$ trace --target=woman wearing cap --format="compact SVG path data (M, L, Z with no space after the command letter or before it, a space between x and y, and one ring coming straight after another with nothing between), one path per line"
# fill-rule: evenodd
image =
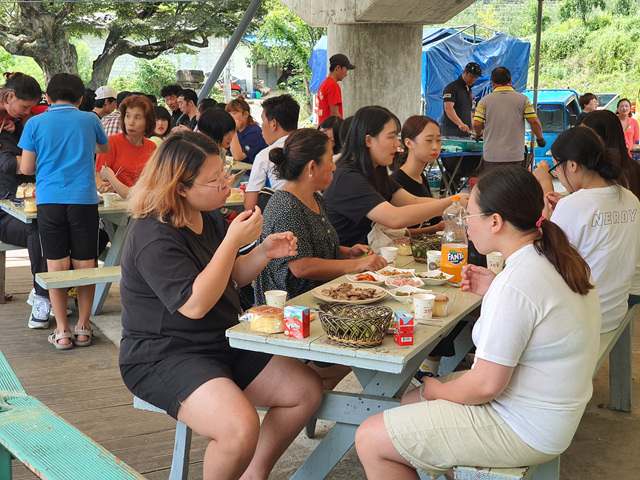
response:
M262 150L268 146L262 135L262 131L260 127L251 115L249 105L245 100L243 95L240 95L232 100L226 105L225 109L234 118L237 128L236 134L233 139L230 148L231 153L235 161L242 161L253 164L256 155Z
M482 173L469 199L468 234L481 253L500 251L507 260L504 271L497 276L485 268L468 264L463 273L463 290L484 296L481 315L472 330L476 351L473 369L439 378L425 378L423 386L405 394L400 407L387 410L364 421L356 432L356 448L369 480L386 479L418 479L416 469L436 479L455 466L512 467L545 463L565 451L571 442L592 392L592 378L598 355L600 319L598 295L590 280L589 267L558 226L539 216L544 206L541 187L531 173L520 167L502 166Z
M121 197L126 198L130 189L137 181L144 167L156 148L156 144L146 137L152 134L156 125L154 108L151 102L147 97L140 95L131 95L121 103L119 109L121 113L120 119L121 133L108 137L111 148L108 154L98 154L96 160L96 181L100 191L105 191L112 187Z

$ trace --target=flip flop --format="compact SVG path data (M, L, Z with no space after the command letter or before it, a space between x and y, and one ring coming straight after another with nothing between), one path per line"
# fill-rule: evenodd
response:
M67 350L73 348L72 336L70 332L64 331L61 333L57 333L54 331L48 338L48 342L52 344L56 349L61 350ZM59 340L63 339L66 338L70 340L70 344L59 344Z
M80 327L76 326L73 336L73 341L72 339L74 345L80 347L86 347L91 345L94 335L92 330L85 327ZM80 335L88 337L88 339L82 342L77 339Z
M4 296L4 300L5 302L9 301L13 299L13 294L9 293L5 293Z

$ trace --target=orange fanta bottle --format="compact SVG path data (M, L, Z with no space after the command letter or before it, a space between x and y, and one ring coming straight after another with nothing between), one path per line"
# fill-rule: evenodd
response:
M441 271L455 276L448 282L457 285L461 284L461 274L463 267L467 264L468 254L468 240L463 216L467 213L460 203L460 196L452 196L452 205L446 208L443 214L443 219L445 222L445 230L442 239L442 244Z

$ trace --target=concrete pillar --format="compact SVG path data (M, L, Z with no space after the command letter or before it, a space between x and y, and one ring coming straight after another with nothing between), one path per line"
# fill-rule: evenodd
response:
M398 116L401 122L413 114L420 114L422 25L377 23L361 24L335 24L330 21L327 32L328 37L327 58L336 53L344 53L357 68L351 71L340 84L342 91L344 117L352 115L361 107L369 105L380 105L386 107Z

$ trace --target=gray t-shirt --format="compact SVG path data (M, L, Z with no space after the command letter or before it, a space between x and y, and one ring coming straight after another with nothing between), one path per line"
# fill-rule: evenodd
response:
M475 112L474 121L484 122L484 137L483 156L485 161L494 162L511 162L524 161L524 147L525 119L537 117L533 107L526 96L516 91L511 86L499 86L490 94L482 98L478 104Z
M127 237L121 262L122 276L120 287L122 303L122 316L123 336L120 348L120 364L144 363L158 361L176 353L194 352L205 353L222 349L230 349L225 334L226 329L238 323L238 314L241 310L238 296L231 278L219 278L226 286L223 295L210 311L201 319L191 319L178 312L191 295L194 280L208 264L224 237L224 233L209 214L203 213L203 231L200 235L187 228L178 228L151 218L144 218L136 220Z
M294 276L288 267L287 262L294 259L309 257L328 259L341 259L340 246L337 232L331 224L327 215L325 202L320 194L315 193L314 197L320 209L320 214L315 213L300 201L296 196L289 192L281 190L277 190L270 199L264 212L264 221L262 239L271 234L287 231L291 231L298 239L297 245L298 255L271 260L255 281L255 297L257 306L265 304L264 292L270 290L287 290L289 299L302 294L324 283L320 281L298 278Z

